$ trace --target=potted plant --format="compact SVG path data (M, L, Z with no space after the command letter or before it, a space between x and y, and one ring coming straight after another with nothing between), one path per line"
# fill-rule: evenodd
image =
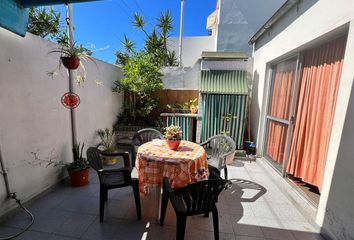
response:
M179 147L182 137L182 132L181 127L173 125L168 126L170 127L166 127L164 136L166 140L166 142L168 146L171 150L175 150Z
M73 149L74 159L73 163L65 164L65 165L71 180L71 185L75 187L87 185L88 184L89 172L89 164L87 160L82 156L84 147L84 143L80 144L79 142L77 145L76 143Z
M186 101L186 105L187 105L189 109L191 114L196 114L198 109L198 108L197 104L196 106L197 98L194 99L187 102Z
M98 146L98 148L100 148L103 153L113 153L117 151L117 148L115 142L115 134L113 130L106 128L105 129L101 129L97 130L97 134L100 138L101 141L100 142ZM113 165L117 163L117 159L114 157L106 156L102 156L103 158L103 164L106 165Z
M80 61L83 59L89 59L93 61L90 55L90 51L81 45L72 44L68 43L69 44L64 45L49 52L50 53L60 53L61 55L60 59L64 66L68 69L72 70L76 70L80 65Z
M166 111L169 113L176 113L176 109L175 105L171 104L167 104L166 107Z

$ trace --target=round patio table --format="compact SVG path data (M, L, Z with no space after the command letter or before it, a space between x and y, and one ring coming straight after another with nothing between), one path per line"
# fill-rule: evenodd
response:
M206 153L204 148L195 143L187 141L181 141L180 145L177 150L170 150L164 140L158 140L156 139L140 146L137 153L136 165L139 175L139 182L140 192L144 194L148 192L149 186L156 186L161 187L163 177L168 177L173 188L179 188L198 181L207 179L209 174L208 171L208 166L206 158Z

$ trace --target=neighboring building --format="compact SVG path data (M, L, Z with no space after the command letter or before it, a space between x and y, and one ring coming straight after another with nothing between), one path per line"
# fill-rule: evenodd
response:
M273 0L269 1L261 0L218 0L216 10L209 18L209 19L216 15L214 22L211 20L208 27L216 37L216 51L237 51L246 53L250 57L252 53L252 48L247 43L250 38L259 28L286 0Z
M250 40L254 47L253 60L253 83L251 112L252 132L260 155L284 176L295 177L318 188L320 193L317 209L316 221L325 237L345 240L354 239L354 208L352 202L354 198L354 150L353 146L354 138L354 92L352 88L354 72L354 0L339 0L334 3L330 0L288 0L263 26Z
M182 66L189 67L193 66L201 57L202 51L243 52L250 56L252 52L252 47L247 43L250 38L257 30L286 0L274 0L270 1L260 0L217 0L216 10L208 17L206 27L210 32L211 36L199 36L183 37ZM175 50L178 54L179 39L178 37L173 37L168 40L168 48Z
M184 37L182 41L183 41L183 47L182 66L187 67L193 67L198 61L201 57L202 52L205 51L215 51L215 37L213 36L196 36L194 37ZM179 41L179 37L173 37L168 39L168 46L169 48L174 50L177 54L178 56Z

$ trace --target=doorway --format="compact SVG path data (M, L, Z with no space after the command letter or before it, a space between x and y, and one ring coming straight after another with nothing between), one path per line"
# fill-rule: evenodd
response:
M323 181L329 143L332 127L342 68L347 37L345 35L318 46L302 52L295 56L276 63L271 66L270 90L268 108L266 119L266 130L264 151L265 158L285 177L289 179L314 202L318 204L319 196Z

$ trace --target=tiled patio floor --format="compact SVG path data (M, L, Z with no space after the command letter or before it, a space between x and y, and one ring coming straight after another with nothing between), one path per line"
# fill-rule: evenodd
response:
M89 186L78 188L72 188L65 182L30 205L30 209L35 215L35 222L28 232L16 239L31 239L35 240L50 239L62 240L77 239L143 239L175 239L175 215L169 205L164 227L160 227L156 221L156 207L153 195L142 198L142 211L143 217L141 221L137 221L132 190L128 187L111 191L106 206L105 223L99 223L98 208L99 184L95 173L91 171L91 178ZM218 205L220 232L220 239L253 240L271 239L286 240L307 240L322 239L316 232L314 227L301 212L314 215L314 210L310 207L291 189L287 186L285 182L260 160L256 162L238 162L229 167L229 177L250 180L238 187L235 182L233 188L221 193ZM206 218L202 216L196 216L187 219L186 239L213 239L212 217ZM28 223L29 219L23 212L0 224L0 237L17 232ZM252 183L256 183L264 187L264 191L257 195L258 190L248 189L258 185ZM243 200L239 200L241 195Z

